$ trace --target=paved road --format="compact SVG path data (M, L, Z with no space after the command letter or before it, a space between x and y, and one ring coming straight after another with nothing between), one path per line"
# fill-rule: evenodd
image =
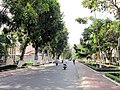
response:
M84 65L80 63L75 65L77 66L76 67L78 68L76 68L79 74L79 80L81 89L82 88L84 88L84 90L120 90L120 84L113 83L110 79L107 79L104 75L104 73L102 73L96 72Z
M115 84L109 80L103 77L104 76L100 73L97 73L93 71L87 67L80 63L76 63L74 66L72 62L68 62L68 66L67 70L63 70L62 67L62 65L57 66L53 66L44 68L45 67L38 69L30 69L26 70L23 72L17 73L13 73L13 75L8 75L8 77L1 77L0 80L0 90L120 90L120 86L119 86Z
M72 62L68 62L68 66L67 70L63 70L62 65L49 67L44 68L40 69L31 70L30 72L30 70L23 73L21 73L11 76L3 78L0 78L0 90L84 90L81 88L77 87L79 84L79 80L78 78L79 76L76 70L74 64L73 66Z

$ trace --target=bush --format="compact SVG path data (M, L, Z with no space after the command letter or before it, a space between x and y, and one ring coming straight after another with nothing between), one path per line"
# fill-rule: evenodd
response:
M33 62L28 62L22 65L23 66L33 65Z
M85 63L85 61L79 61L77 62L84 63Z
M117 81L118 83L120 83L120 78L117 77L117 76L115 76L113 74L115 74L115 73L105 73L105 76L109 77L109 78L113 79L114 81ZM119 72L118 74L120 74ZM117 74L117 73L116 73Z
M16 69L17 67L17 65L5 65L7 66L2 66L0 67L0 71L4 71Z
M99 64L84 64L91 68L97 71L103 72L107 72L107 71L111 72L116 71L120 71L120 69L117 67L113 67L109 66L111 67L107 67L103 65L102 64L102 68L98 68Z
M119 78L120 78L120 73L109 73L111 74Z

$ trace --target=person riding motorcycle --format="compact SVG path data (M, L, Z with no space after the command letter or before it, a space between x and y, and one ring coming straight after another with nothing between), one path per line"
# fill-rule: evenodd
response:
M67 61L65 60L63 60L63 69L66 70L67 66Z

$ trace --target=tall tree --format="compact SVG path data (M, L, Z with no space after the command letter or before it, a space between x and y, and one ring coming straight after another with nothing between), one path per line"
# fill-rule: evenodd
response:
M11 23L9 26L10 30L10 32L12 32L17 33L18 37L18 41L19 41L21 45L21 49L20 47L22 53L21 54L20 58L21 62L23 59L23 55L24 57L25 50L27 46L30 41L30 37L32 32L35 28L34 26L36 26L38 17L38 13L42 13L48 10L48 6L46 0L29 0L31 1L27 0L26 1L22 0L3 0L3 2L7 9L9 9L10 12L12 16Z
M84 29L84 31L82 35L83 35L83 39L85 43L83 43L83 46L88 49L89 49L90 52L93 53L97 51L97 49L100 53L104 52L106 54L106 58L111 62L112 58L112 52L115 48L116 50L117 43L117 39L119 36L119 26L120 24L118 20L117 21L113 21L109 19L102 20L100 19L95 19L89 27Z
M8 16L9 14L9 10L5 8L7 7L5 5L3 8L2 3L1 1L1 4L0 8L1 6L0 11L0 27L1 31L0 40L0 58L4 56L5 59L4 60L5 64L8 56L8 50L7 52L8 47L10 47L12 39L11 41L10 39L7 35L7 34L3 32L7 30L9 30L7 29L9 28L4 26L8 26L10 22L10 17Z
M118 0L83 0L82 3L83 6L90 9L92 11L90 12L99 11L110 11L108 12L113 13L117 16L118 16L119 20L120 18L120 2L119 4L120 1Z
M9 48L11 44L10 37L9 39L6 35L2 34L4 35L0 35L0 58L2 58L4 56L5 59L4 62L5 64L8 56L8 50L7 52L8 46Z
M119 0L84 0L82 1L82 4L85 7L91 10L91 12L99 11L99 12L104 12L104 11L107 11L111 13L114 13L115 16L117 19L120 19L120 7L119 6L120 6L120 3L119 3L120 2ZM103 29L102 30L100 30L100 33L98 33L100 35L98 36L99 40L102 40L103 42L100 41L98 41L99 42L99 45L104 42L104 43L106 43L106 45L104 44L106 46L107 45L110 46L109 50L106 50L106 51L111 51L114 48L111 48L111 45L110 42L105 42L105 41L103 41L103 40L106 40L106 39L104 39L102 40L103 37L102 36L110 37L112 35L110 34L111 32L114 32L114 34L113 34L114 37L114 34L116 35L117 38L119 38L117 37L118 35L117 34L118 32L116 32L116 29L113 30L113 31L110 29L111 25L109 26L109 23L106 24L107 26L104 27L105 29L107 28L107 26L109 26L109 28L108 28L109 30L107 30L107 33L109 31L109 34L107 34L107 36L106 36L106 33L105 32L106 30ZM104 35L102 35L104 31ZM110 56L112 55L109 54ZM80 21L80 20L79 20ZM102 33L101 32L102 32ZM116 34L115 33L116 33ZM100 36L101 35L101 36ZM108 43L109 43L109 44ZM116 44L116 43L115 44ZM110 52L109 52L110 53Z
M53 55L53 59L54 58L56 54L57 58L58 60L59 58L62 53L62 50L63 52L66 47L68 42L68 33L66 28L64 26L62 30L61 28L61 31L58 32L56 36L50 43L50 45L52 49L52 51L51 51Z
M47 11L41 14L38 14L39 16L38 22L39 26L39 31L34 33L34 34L33 38L34 36L33 42L35 43L33 43L35 47L35 51L36 51L35 55L37 58L38 48L38 47L43 48L49 45L49 41L50 43L54 37L55 38L56 33L59 31L60 26L62 22L60 22L62 15L61 15L59 3L55 0L50 0L46 3L49 5L49 11ZM35 35L38 34L39 32L39 39L38 36Z

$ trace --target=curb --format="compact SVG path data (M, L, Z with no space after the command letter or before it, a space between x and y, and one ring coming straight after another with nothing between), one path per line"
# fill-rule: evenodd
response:
M100 72L96 71L93 69L83 64L85 66L90 69L94 72L97 73L102 74L103 77L109 80L115 84L119 86L120 86L120 83L117 82L109 78L104 75L105 72Z
M99 72L91 68L84 64L80 62L80 63L89 69L96 73L101 73L103 72Z
M120 86L120 83L117 82L109 78L104 75L102 75L103 77L109 80L115 84L119 86Z

